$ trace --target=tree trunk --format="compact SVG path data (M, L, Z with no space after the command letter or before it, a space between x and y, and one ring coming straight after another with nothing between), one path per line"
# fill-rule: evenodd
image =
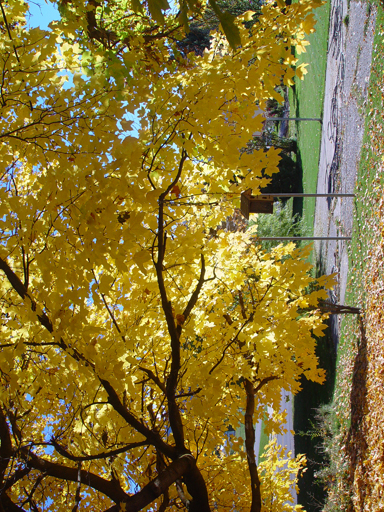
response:
M194 457L190 454L185 454L173 462L165 469L153 480L146 485L142 490L108 509L104 512L119 512L122 510L121 505L125 506L124 510L127 512L138 512L146 507L159 497L166 492L173 483L182 478L186 485L189 493L193 498L189 503L189 512L211 512L205 482L197 466Z
M322 312L326 313L335 314L354 314L359 315L361 312L359 308L351 306L336 304L326 301L324 301L319 303L319 308Z
M247 459L251 481L251 493L252 499L250 512L261 512L261 499L260 484L254 450L255 440L255 429L253 424L254 406L254 388L252 383L248 380L245 381L246 401L245 426L245 440Z

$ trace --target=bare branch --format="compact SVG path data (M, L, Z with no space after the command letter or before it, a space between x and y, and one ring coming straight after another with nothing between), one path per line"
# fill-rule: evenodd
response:
M45 327L52 335L54 330L52 322L46 314L42 312L31 295L28 292L25 286L16 274L4 260L0 257L0 270L3 270L10 284L23 300L29 302L32 311L36 313L37 318L42 326ZM77 348L69 347L64 341L61 336L57 344L58 345L76 360L81 361L87 366L94 367L93 363L89 361L80 353L75 349Z
M11 488L15 483L23 478L31 471L31 468L27 467L26 467L19 470L16 470L11 476L6 479L2 488L4 492L5 491Z
M171 364L171 369L167 380L166 389L166 393L168 404L168 408L170 423L175 441L178 450L185 451L183 426L180 411L175 399L175 395L180 367L180 331L176 327L173 315L171 302L168 299L166 288L163 275L163 264L165 255L166 239L166 234L164 231L164 205L163 200L176 184L180 178L187 155L186 151L183 148L180 160L177 174L173 181L159 197L158 234L158 240L157 261L155 265L156 272L163 310L166 320L169 334L171 339L171 351L172 355Z
M4 491L0 496L1 512L28 512L23 508L14 503Z
M166 387L162 381L150 370L143 367L139 367L140 371L141 370L148 375L149 378L159 387L161 391L166 392Z
M199 387L194 391L183 393L179 394L175 396L176 399L186 397L193 396L197 394L201 391L202 391L202 388Z
M0 1L0 6L2 13L5 25L6 25L7 30L10 41L14 41L13 40L10 30L6 15L2 4L1 0ZM19 64L20 64L20 62L19 57L15 46L13 43L13 47L16 58Z
M0 447L0 484L2 485L5 473L7 469L10 460L13 455L13 450L11 436L9 427L3 410L0 406L0 438L1 442Z
M253 321L253 312L248 319L244 322L236 334L236 335L227 345L224 349L222 355L209 372L210 375L221 363L223 361L227 351L238 339L238 337L244 328L249 322Z
M72 507L72 512L77 512L81 499L81 493L80 495L81 489L81 462L79 462L78 465L78 478L76 491L75 496L75 503L73 509Z
M106 512L120 512L121 505L125 505L125 512L138 512L144 508L160 496L168 491L168 489L171 485L182 477L186 483L188 491L194 498L189 505L189 512L211 512L208 500L208 495L206 491L204 480L196 466L194 457L190 454L185 454L173 462L153 480L148 484L139 492L105 511ZM200 486L204 484L203 488Z
M205 259L203 254L201 254L201 270L199 280L197 284L196 288L192 294L185 309L183 313L184 321L187 320L187 319L191 312L197 301L202 287L204 283L205 271Z
M147 427L141 422L124 406L116 392L109 382L100 378L100 382L103 386L108 396L108 402L127 422L147 439L148 443L153 445L166 456L173 460L177 458L176 449L163 441L160 435Z
M179 479L175 481L176 487L180 499L188 511L190 503L189 501L185 495L183 488L182 483L180 479Z
M255 387L254 392L255 393L256 393L266 384L271 381L279 379L279 377L277 376L270 376L261 380L257 386Z

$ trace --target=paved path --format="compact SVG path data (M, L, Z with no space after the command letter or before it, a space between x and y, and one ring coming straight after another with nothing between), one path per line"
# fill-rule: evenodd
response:
M370 12L367 4L352 0L348 8L348 0L331 0L331 10L323 118L323 125L317 191L319 193L332 193L336 192L351 193L354 189L364 130L364 108L367 96L376 13L374 7ZM333 199L318 198L316 205L314 232L315 236L351 236L353 217L353 198ZM315 242L316 255L324 274L337 273L338 283L330 297L337 303L344 304L348 267L348 242L337 241ZM331 323L333 339L336 347L339 339L339 321L334 314ZM349 22L345 23L347 14Z

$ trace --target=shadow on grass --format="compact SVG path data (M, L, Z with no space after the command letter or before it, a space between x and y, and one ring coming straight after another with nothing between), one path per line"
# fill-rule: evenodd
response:
M304 189L303 188L303 174L302 159L300 150L298 148L296 155L296 161L297 175L298 177L295 184L295 192L299 193L303 193ZM293 200L293 208L292 213L294 217L297 213L302 218L303 210L303 197L295 197Z
M322 434L317 424L317 410L321 405L331 403L335 382L336 356L330 330L328 327L324 337L318 339L316 351L320 366L326 370L326 382L322 385L312 382L302 378L302 390L295 396L294 405L295 454L304 453L307 458L307 468L299 482L299 488L298 503L302 505L307 512L313 512L321 510L326 498L326 492L322 484L316 480L316 473L328 462L322 450Z

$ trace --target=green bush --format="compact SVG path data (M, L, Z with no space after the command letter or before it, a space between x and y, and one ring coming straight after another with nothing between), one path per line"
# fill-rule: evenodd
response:
M289 199L285 204L278 202L274 203L274 214L259 214L257 220L258 221L250 221L249 226L257 224L257 237L268 237L291 236L293 237L306 235L304 225L298 214L292 216L292 206L293 200ZM274 247L275 247L282 243L289 243L282 241L268 241L260 241L262 249L268 252Z

